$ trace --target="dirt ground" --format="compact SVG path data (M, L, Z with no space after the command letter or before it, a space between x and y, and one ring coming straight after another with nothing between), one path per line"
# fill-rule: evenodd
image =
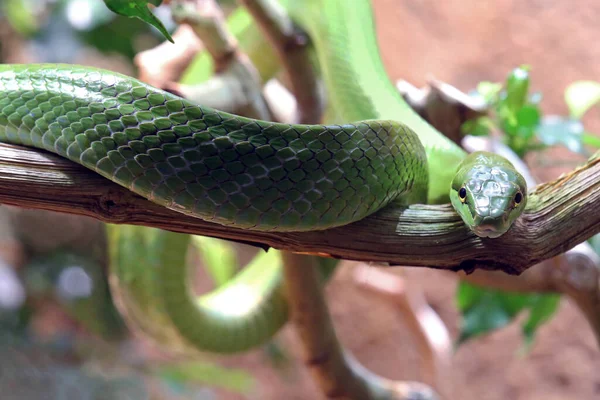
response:
M405 79L418 86L425 84L428 77L436 77L468 92L481 80L502 81L511 68L527 62L532 68L533 89L544 92L543 108L547 112L567 114L562 92L570 82L582 79L597 80L600 75L600 46L595 46L598 36L597 22L600 18L600 3L593 0L574 2L551 0L498 0L494 1L462 0L443 1L429 0L375 0L378 33L385 63L392 79ZM451 367L444 372L443 389L449 399L476 400L541 400L600 399L600 353L587 323L568 299L564 298L554 319L541 328L530 352L524 355L518 353L522 344L518 322L497 332L464 344L454 354ZM354 285L351 278L351 268L342 268L327 290L332 314L344 345L367 367L384 376L395 379L420 380L419 357L415 344L401 318L391 305L376 299ZM256 397L264 400L287 399L316 399L318 392L307 371L299 364L283 379L264 364L264 356L255 353L224 360L225 365L250 368L259 381ZM454 340L458 331L454 294L457 281L450 273L421 269L406 269L405 274L409 286L422 288L429 304L440 316ZM564 167L540 170L539 180L551 179L572 166L567 163ZM280 337L287 348L297 348L293 331L288 327ZM591 130L600 126L596 111L586 121ZM237 397L223 394L223 398L232 399ZM569 156L559 151L560 157Z

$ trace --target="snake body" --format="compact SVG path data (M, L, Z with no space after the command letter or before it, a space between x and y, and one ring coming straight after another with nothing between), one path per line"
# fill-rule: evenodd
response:
M36 147L58 154L91 169L138 194L168 208L209 221L245 229L284 231L319 230L347 224L363 218L404 195L413 198L427 188L427 165L424 149L416 134L402 123L391 121L372 121L341 125L291 125L255 120L192 104L181 98L154 88L132 78L87 67L42 64L24 66L0 65L0 92L7 94L0 101L0 141Z
M80 164L150 200L177 211L217 223L251 230L288 231L320 230L345 225L361 219L396 201L404 204L452 202L471 230L483 236L505 232L525 206L525 188L508 162L490 153L467 157L464 151L425 122L406 104L388 78L379 55L370 1L355 0L350 7L345 0L306 0L287 3L289 15L310 35L336 119L327 125L290 125L250 119L200 106L126 76L94 68L53 64L0 66L0 141L48 150ZM246 276L246 282L264 282L259 295L269 298L275 293L276 308L257 303L247 308L240 320L221 312L214 303L197 304L184 285L185 267L160 273L163 306L179 334L201 349L224 352L243 350L267 339L286 319L277 273L261 278L257 272ZM139 289L125 268L116 274L130 292ZM126 253L127 229L123 229L116 246ZM495 185L499 164L507 185ZM490 169L479 174L469 172L480 167L483 160ZM520 193L522 200L515 204L515 193ZM485 222L485 230L473 229Z

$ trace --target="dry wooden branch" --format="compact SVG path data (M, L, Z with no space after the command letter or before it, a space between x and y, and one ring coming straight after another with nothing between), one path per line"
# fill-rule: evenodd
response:
M190 26L186 25L181 25L172 35L174 42L166 41L155 47L138 53L134 58L134 62L138 70L138 79L156 87L169 91L177 90L177 82L199 52L203 50L203 44Z
M417 88L405 80L396 81L396 87L408 104L431 125L450 139L460 145L463 135L461 128L464 122L487 114L488 106L482 99L467 95L451 85L435 79L429 79L427 87Z
M308 49L308 37L296 28L284 9L276 0L239 0L246 8L256 21L277 52L280 61L286 72L292 92L296 98L298 107L298 121L291 122L305 124L318 123L322 117L323 106L318 86L318 79L310 59Z
M408 208L389 207L369 217L350 225L324 231L279 233L250 231L223 226L180 214L152 203L82 167L53 155L15 146L0 145L0 203L90 216L109 223L144 225L181 232L222 238L295 252L322 255L353 260L387 262L392 265L423 266L452 270L471 271L475 269L500 270L513 274L519 274L536 263L563 253L600 231L600 214L596 212L600 202L600 154L596 154L584 166L551 182L538 186L530 196L527 209L509 233L498 239L482 239L469 232L450 205L433 206L415 205Z
M315 258L284 252L283 255L285 279L290 307L291 318L301 339L304 361L326 398L344 400L356 399L373 400L408 400L413 399L434 400L438 399L437 394L428 386L420 383L389 380L376 375L365 368L350 354L344 351L337 338L321 286Z
M214 61L216 75L208 81L198 85L185 85L172 83L168 86L169 90L196 103L254 118L272 120L272 115L262 95L262 88L260 76L249 57L238 48L238 42L227 28L223 12L215 0L174 0L170 2L174 19L180 23L189 25L200 39Z
M403 276L396 275L387 270L376 269L366 263L360 263L355 268L353 272L354 281L357 286L391 304L398 311L399 315L408 328L420 355L420 380L434 389L444 398L450 398L449 394L452 381L447 375L452 366L452 340L448 331L442 320L427 302L422 288L407 283ZM486 273L494 273L486 271L480 271Z

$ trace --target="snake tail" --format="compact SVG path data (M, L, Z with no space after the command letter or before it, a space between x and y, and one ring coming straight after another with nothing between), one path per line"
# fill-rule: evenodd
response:
M277 251L261 252L238 274L224 285L206 295L196 296L188 268L192 266L188 254L191 236L147 227L125 225L121 226L109 225L109 231L112 275L111 288L116 295L116 302L129 324L164 348L184 354L201 351L226 354L249 350L268 341L288 321L288 309L281 279L281 259Z

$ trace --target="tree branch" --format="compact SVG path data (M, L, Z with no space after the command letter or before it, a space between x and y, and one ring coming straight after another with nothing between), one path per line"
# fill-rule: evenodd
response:
M390 207L353 224L325 231L301 232L258 232L226 227L177 213L150 202L76 164L47 153L8 145L0 145L0 203L90 216L105 222L151 226L181 232L223 238L290 251L363 261L387 262L393 265L423 266L454 270L471 271L475 269L501 270L514 275L541 261L563 253L600 231L600 213L596 212L600 204L600 153L591 158L584 166L551 182L539 186L531 193L526 211L509 233L498 239L482 239L469 232L450 205L415 205L408 208Z
M448 375L452 365L452 342L449 332L440 317L428 304L422 288L418 286L407 284L405 277L394 274L389 271L373 267L366 263L359 263L353 271L353 278L357 286L393 305L408 328L414 340L420 356L420 380L434 389L444 398L450 398L449 394L452 381ZM516 277L497 272L504 276ZM489 274L495 274L495 272L485 272Z
M156 47L137 53L133 60L138 70L138 79L156 87L172 91L175 84L180 78L193 60L204 48L202 43L192 28L188 25L180 25L172 35L174 43L166 40Z
M463 137L461 126L468 120L474 119L487 114L489 106L481 99L465 94L449 84L430 78L426 87L422 88L417 88L405 80L396 81L396 87L407 103L432 126L456 143L460 145Z
M350 354L344 351L337 338L320 283L315 258L284 252L283 255L285 279L290 308L291 318L301 339L304 361L326 398L331 399L399 400L419 399L434 400L439 398L430 387L421 383L394 381L377 376L365 368Z
M168 89L196 103L205 105L254 118L272 120L271 113L262 95L262 88L260 76L248 56L239 49L237 40L228 30L222 10L215 0L172 0L171 7L174 19L179 23L189 25L201 40L214 61L217 75L208 81L198 85L186 85L170 83Z
M308 53L308 38L296 28L291 19L283 8L276 0L239 0L258 23L259 26L275 49L286 72L292 92L296 98L298 109L298 120L292 123L315 123L321 120L323 106L318 86L318 79Z
M227 28L224 16L221 9L215 0L172 0L170 2L173 18L178 24L188 24L202 41L204 46L214 60L217 72L228 66L231 59L236 57L238 53L238 48L237 41Z

